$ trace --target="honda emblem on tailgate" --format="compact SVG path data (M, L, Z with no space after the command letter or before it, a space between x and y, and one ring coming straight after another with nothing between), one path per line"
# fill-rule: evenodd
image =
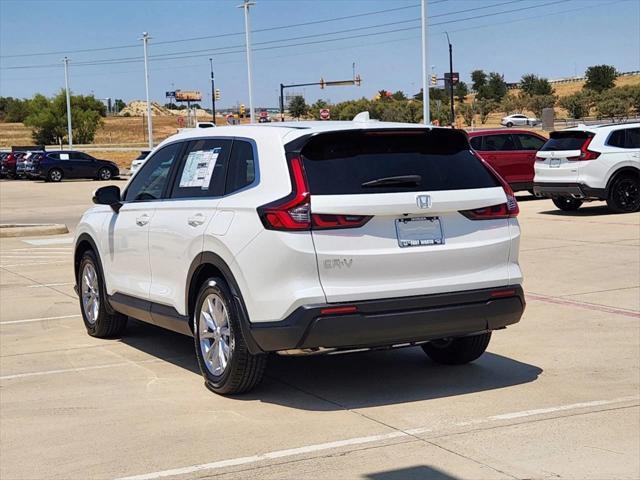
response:
M424 209L431 208L432 204L432 201L430 195L418 195L416 198L416 202L418 207L422 209Z

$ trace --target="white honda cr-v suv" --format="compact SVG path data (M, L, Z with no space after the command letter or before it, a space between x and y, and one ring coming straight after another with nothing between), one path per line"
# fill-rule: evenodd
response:
M75 244L75 274L83 319L90 336L110 337L122 334L128 316L194 337L197 360L209 389L226 394L249 390L261 380L268 352L303 354L420 345L435 362L458 365L475 360L486 350L492 331L520 321L525 305L518 257L520 230L517 220L518 206L509 187L471 150L464 131L370 121L365 121L278 123L188 131L169 138L157 147L121 193L117 186L105 186L94 193L95 206L85 213L77 229Z
M640 210L640 122L588 126L584 125L551 133L550 138L536 155L534 185L534 192L537 196L550 197L559 209L567 211L577 210L585 201L605 200L610 209L618 213L634 212Z

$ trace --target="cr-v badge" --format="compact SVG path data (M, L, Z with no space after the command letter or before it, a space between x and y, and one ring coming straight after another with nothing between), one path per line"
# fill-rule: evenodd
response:
M431 208L432 204L432 201L430 195L418 195L416 198L416 202L418 207L422 209L426 209Z

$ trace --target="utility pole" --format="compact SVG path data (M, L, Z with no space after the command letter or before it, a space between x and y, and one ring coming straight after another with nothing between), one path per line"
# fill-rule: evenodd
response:
M73 146L72 123L71 110L71 106L69 85L68 72L68 65L69 59L66 57L63 58L64 65L65 81L66 97L67 115L68 137L68 145L70 150Z
M147 51L148 47L148 40L151 38L147 32L143 32L143 36L141 40L143 41L144 57L145 83L146 92L147 112L148 143L149 149L153 149L153 141L152 122L151 107L149 95L149 82L148 59L148 55Z
M248 83L250 118L250 123L254 123L253 93L252 92L252 61L251 54L250 33L249 10L250 7L255 5L255 2L248 0L244 0L242 5L239 5L238 8L244 8L245 30L246 52L247 61Z
M422 39L422 79L423 101L423 121L425 125L431 124L430 123L429 86L428 85L427 73L428 57L428 47L427 43L428 37L427 8L428 0L421 0Z
M212 108L212 120L215 126L216 118L215 96L215 84L213 67L212 58L209 58L210 62L210 70L211 86Z
M447 39L449 50L449 55L450 77L449 83L450 89L450 93L451 115L451 125L454 126L455 124L455 117L454 96L453 73L452 47L449 38L448 32L445 32Z

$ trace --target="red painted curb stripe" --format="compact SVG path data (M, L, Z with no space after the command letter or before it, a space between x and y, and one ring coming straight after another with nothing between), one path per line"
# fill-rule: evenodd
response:
M594 310L624 316L635 318L640 318L640 312L638 312L622 309L595 304L577 301L542 295L527 293L525 298L528 300L535 300L544 302L578 307L589 310Z

